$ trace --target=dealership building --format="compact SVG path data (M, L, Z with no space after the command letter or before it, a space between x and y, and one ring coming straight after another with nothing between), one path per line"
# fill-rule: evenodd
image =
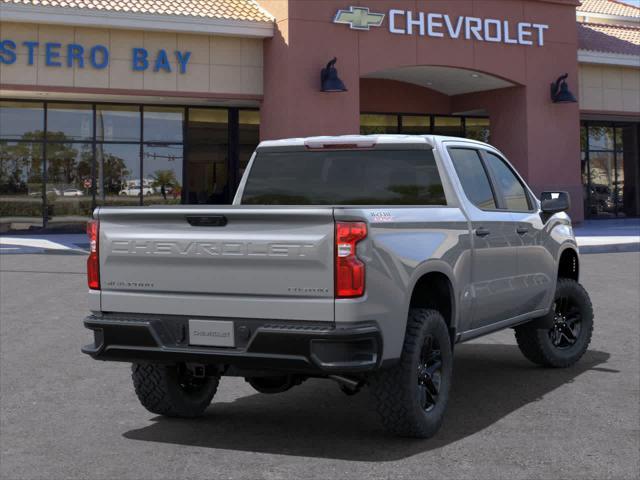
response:
M30 229L74 229L83 224L97 205L196 204L229 204L255 146L261 140L301 136L365 133L440 134L486 140L501 150L537 192L562 189L571 193L573 219L640 216L640 9L614 0L157 0L0 0L0 233ZM335 57L335 70L327 65Z

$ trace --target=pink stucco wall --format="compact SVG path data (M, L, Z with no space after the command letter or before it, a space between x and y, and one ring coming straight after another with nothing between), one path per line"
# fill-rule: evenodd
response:
M334 0L258 0L277 17L277 32L274 38L265 42L264 101L262 107L261 135L264 139L325 134L358 133L360 111L384 111L438 113L483 109L489 112L492 125L492 142L508 156L536 191L562 188L570 191L574 200L573 218L582 221L579 130L579 110L577 104L554 105L549 98L549 84L564 72L569 73L569 83L575 95L578 88L577 39L575 12L576 0L372 0L359 2ZM370 7L372 11L386 12L391 8L406 10L445 13L454 17L461 15L549 24L544 46L525 46L483 42L472 40L393 35L386 26L365 31L356 31L332 22L337 10L347 8L353 4ZM399 82L363 79L366 75L387 69L416 65L432 65L466 68L505 79L517 86L510 88L450 97L419 87ZM347 93L320 93L320 70L332 56L338 56L338 73L349 89Z

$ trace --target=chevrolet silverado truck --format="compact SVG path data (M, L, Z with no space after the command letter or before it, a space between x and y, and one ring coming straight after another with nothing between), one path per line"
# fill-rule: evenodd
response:
M566 192L543 192L539 201L501 152L487 144L465 139L434 136L381 135L329 137L267 141L258 146L239 185L232 206L200 205L97 208L88 226L91 247L88 259L89 315L83 322L95 338L82 351L98 360L131 362L134 389L144 408L156 414L189 418L203 414L216 392L221 376L240 376L261 393L281 393L311 377L332 379L349 395L368 387L384 427L397 435L430 438L440 427L451 390L454 345L510 327L525 358L545 367L568 367L581 358L590 343L593 326L592 302L579 282L579 253L567 212L570 200Z

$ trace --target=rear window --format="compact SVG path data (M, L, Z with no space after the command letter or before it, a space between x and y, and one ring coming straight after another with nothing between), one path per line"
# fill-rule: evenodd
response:
M444 191L432 151L426 150L387 151L383 150L347 150L339 151L259 152L255 159L245 186L242 203L257 205L446 205Z

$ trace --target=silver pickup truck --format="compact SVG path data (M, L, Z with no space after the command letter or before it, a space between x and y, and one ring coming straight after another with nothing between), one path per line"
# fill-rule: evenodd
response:
M578 282L580 257L568 215L569 199L565 192L545 192L539 201L499 151L484 143L459 138L385 135L311 138L261 142L249 164L231 206L157 206L134 208L98 208L88 226L91 245L88 268L90 314L83 322L94 333L94 341L82 351L98 360L132 362L134 387L143 406L153 413L183 417L200 416L210 404L222 375L242 376L260 393L281 393L311 377L332 379L349 395L368 387L385 428L399 435L424 438L432 436L441 424L451 388L454 345L506 328L513 328L521 352L534 363L549 367L568 367L581 358L590 343L594 317L588 295Z

